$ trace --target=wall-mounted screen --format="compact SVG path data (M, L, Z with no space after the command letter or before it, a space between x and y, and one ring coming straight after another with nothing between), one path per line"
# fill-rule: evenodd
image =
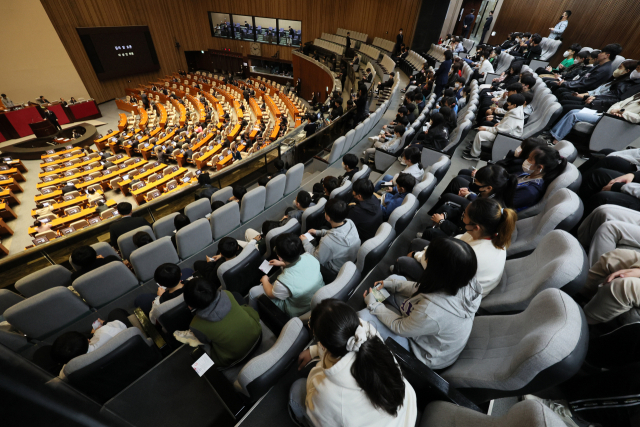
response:
M279 18L278 23L280 27L280 40L279 44L283 45L296 46L301 46L301 21L296 21L280 19Z
M217 37L228 38L232 38L233 34L231 20L230 15L223 13L209 12L209 18L211 26L212 36Z
M211 28L212 37L233 38L237 40L245 40L254 41L271 44L277 44L285 46L300 46L302 43L302 25L301 21L297 21L263 17L257 17L245 15L232 15L223 13L209 12L209 17Z
M274 44L278 44L277 31L277 20L272 18L255 17L256 34L258 42Z
M88 27L76 28L81 41L99 80L106 80L136 74L157 71L160 67L157 55L148 26L127 26L125 27Z
M232 20L234 27L234 38L240 40L254 40L253 23L253 16L237 15L232 15Z

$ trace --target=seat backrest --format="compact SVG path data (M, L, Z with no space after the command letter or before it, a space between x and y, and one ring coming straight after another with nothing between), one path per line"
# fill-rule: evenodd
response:
M532 206L519 212L518 217L519 220L533 216L541 212L551 197L557 192L563 188L569 188L569 187L578 189L582 180L579 170L572 163L567 163L565 170L549 184L543 196L539 202ZM578 181L577 188L575 186Z
M287 233L299 234L301 226L297 219L293 218L285 224L279 227L270 230L265 237L266 250L265 257L266 259L270 259L272 256L275 257L273 250L275 239L279 235Z
M428 167L426 163L422 163L425 167L425 172L429 172L434 175L438 183L442 180L448 171L451 164L451 160L448 156L442 155L437 161L429 166Z
M139 286L138 281L132 272L121 262L114 261L84 274L76 279L73 283L74 288L87 303L92 307L98 309L113 301L123 295Z
M176 234L177 251L179 256L183 260L193 255L213 243L212 235L210 231L210 225L208 220L204 218L200 218L179 230ZM200 200L208 202L205 198Z
M330 199L336 198L347 202L351 199L352 193L352 182L347 179L343 185L333 190L330 195Z
M346 140L345 136L342 136L337 139L334 142L327 160L330 165L336 162L342 155L342 153Z
M576 148L570 141L566 140L560 140L553 148L557 150L562 157L566 158L569 163L573 163L577 157L578 153Z
M60 265L52 265L39 270L22 278L15 283L16 290L26 297L30 297L51 288L61 286L66 287L71 285L71 277L72 273L67 269Z
M301 218L301 232L306 233L308 229L313 228L319 223L324 216L324 207L327 201L324 197L319 200L317 204L306 209Z
M180 213L178 212L174 212L154 222L152 226L153 231L157 239L158 238L168 236L172 236L175 229L174 222L175 217Z
M138 248L133 242L133 236L137 233L142 231L147 233L151 236L152 240L156 240L155 235L151 227L149 226L143 226L123 234L118 237L117 241L119 249L123 259L129 260L130 254Z
M325 285L316 292L312 298L310 306L312 310L325 299L334 298L342 301L346 301L351 293L359 283L363 275L352 261L347 261L340 269L334 281ZM306 314L310 315L310 311Z
M76 388L99 403L105 403L153 367L161 358L158 352L152 347L153 341L149 338L145 338L140 329L134 327L130 327L111 338L108 342L91 352L73 359L65 365L62 372L66 380Z
M438 182L434 175L428 172L426 172L423 180L414 186L412 193L418 200L419 206L422 206L429 198L433 192Z
M283 197L287 180L286 176L281 174L269 180L265 187L266 194L265 195L265 209L273 205L277 202Z
M184 301L184 295L179 295L179 296L153 307L152 311L156 318L160 323L164 331L170 334L177 330L185 330L189 329L189 325L194 316L194 315Z
M109 256L115 256L117 259L121 259L114 248L107 242L99 242L90 246L96 251L97 256L102 256L105 258ZM79 271L80 267L73 262L72 256L69 256L68 260L70 264L75 271Z
M594 129L589 142L589 149L592 151L599 151L605 148L617 151L624 150L630 144L640 137L640 127L639 125L620 118L604 115L599 121ZM617 138L610 138L611 135L615 135Z
M401 205L395 209L393 211L388 220L388 222L395 230L396 234L402 233L412 219L418 206L417 198L412 194L407 194L404 199Z
M176 251L171 241L170 237L164 237L137 249L130 254L130 261L136 275L141 282L145 282L153 278L156 268L162 264L167 263L172 263L177 264L180 260Z
M290 194L299 188L301 184L304 172L304 165L300 163L291 167L286 173L286 183L284 191L285 196Z
M357 125L355 129L356 133L354 137L354 140L353 145L356 145L364 136L364 125L365 124L361 123Z
M233 191L232 187L228 186L227 186L215 192L211 197L210 202L212 203L215 201L220 201L224 203L226 203L231 196L232 198L233 192Z
M212 239L217 240L241 225L240 217L240 211L239 204L234 201L228 203L214 211L210 219Z
M203 219L212 212L211 207L211 202L207 199L200 199L193 202L186 206L184 210L184 214L193 222L199 219Z
M41 292L14 305L5 310L3 314L6 320L14 327L32 339L41 340L91 313L90 308L68 288L59 286Z
M247 192L242 198L240 210L240 219L243 224L259 214L264 211L265 205L266 192L265 187L258 187Z
M375 236L363 242L358 252L357 257L356 265L361 274L365 275L379 263L387 252L396 235L395 231L389 223L385 222L381 224L376 232Z
M353 180L354 184L357 180L362 179L369 179L370 174L371 170L367 165L362 165L361 169L356 173L353 176L352 182Z
M355 141L355 137L356 133L355 129L352 129L346 133L345 136L346 139L345 148L343 151L343 155L347 153L350 148L354 145Z
M238 292L242 295L246 295L251 287L259 283L263 273L258 269L263 260L262 256L257 248L254 244L248 244L243 249L241 253L236 257L221 264L217 271L217 275L222 285L223 289Z
M0 289L0 317L6 309L20 302L24 301L25 298L7 289Z

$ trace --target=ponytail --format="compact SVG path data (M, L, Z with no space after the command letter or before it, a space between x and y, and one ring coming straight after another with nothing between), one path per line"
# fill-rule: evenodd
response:
M567 165L567 160L560 155L558 151L551 147L546 146L542 146L535 149L533 152L535 164L543 166L543 178L545 186L546 187L552 182L561 174L563 173Z
M484 236L490 238L494 246L498 249L506 249L510 246L512 235L515 229L517 218L517 213L512 209L502 207L499 202L494 199L482 198L478 198L471 203L467 208L469 219L482 228Z
M499 249L506 249L510 246L512 234L516 227L517 215L514 209L503 208L500 214L501 217L498 225L497 232L490 238L494 246Z

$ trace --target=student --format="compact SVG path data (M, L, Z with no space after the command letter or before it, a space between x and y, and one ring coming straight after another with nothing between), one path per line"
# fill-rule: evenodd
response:
M191 223L190 218L183 214L179 214L174 217L174 225L175 229L173 234L171 236L171 241L174 247L177 249L176 235L179 230L185 227Z
M406 195L412 192L416 182L415 178L411 175L405 173L401 173L396 180L396 189L384 194L381 199L383 216L384 221L387 221L394 210L401 205Z
M343 169L346 171L345 174L338 177L338 180L343 186L346 180L353 181L353 176L359 171L358 164L358 159L356 155L349 153L344 155L342 163Z
M401 159L401 164L406 165L405 169L401 172L393 176L388 174L383 176L375 185L375 191L378 192L382 187L383 182L392 182L393 186L388 188L395 188L397 187L396 183L397 179L401 173L409 174L415 178L416 182L421 182L424 175L424 170L420 162L421 160L421 153L419 149L413 145L404 150Z
M518 214L514 210L502 207L496 200L487 198L479 198L466 207L463 218L465 233L455 237L468 243L475 251L478 263L477 279L482 289L483 297L489 294L500 282L506 262L506 250L510 244ZM392 273L407 277L411 280L418 280L422 275L427 263L425 256L425 249L429 242L421 239L415 239L410 246L416 251L410 252L408 256L399 258L392 269Z
M320 198L324 198L328 200L330 196L331 192L340 186L339 182L337 178L332 176L327 176L322 179L320 183L315 183L312 190L313 194L312 199L313 203L317 204Z
M146 232L144 231L140 231L136 233L132 236L132 241L137 248L140 248L152 242L153 242L153 238Z
M255 310L259 309L257 300L262 294L266 295L285 313L291 317L299 316L309 311L312 297L324 284L320 269L320 264L316 258L310 254L304 252L302 242L296 235L288 233L277 236L275 244L275 254L277 258L269 261L270 266L282 267L282 272L273 284L269 280L269 276L265 275L261 278L261 285L251 288L249 292L249 303Z
M428 129L423 132L419 132L416 138L416 142L411 144L411 146L417 146L420 148L427 148L440 151L446 147L449 141L449 137L450 135L448 125L445 121L444 116L439 112L431 115Z
M195 316L192 320L188 331L177 331L173 333L177 340L195 347L202 343L195 336L203 338L210 347L209 355L218 368L226 367L246 356L259 338L262 330L258 313L248 305L240 305L232 293L225 290L203 278L193 278L185 283L183 293L185 302L190 309L195 309Z
M476 255L471 246L462 240L449 237L434 239L426 249L427 267L418 282L406 281L403 277L392 275L385 280L374 283L374 287L387 290L391 295L384 303L378 302L371 291L365 291L364 295L367 308L358 313L361 318L375 325L378 332L384 340L391 337L432 369L443 369L453 364L461 353L468 340L473 324L475 314L480 306L482 290L475 277L478 266Z
M199 260L194 263L194 276L204 278L213 284L217 287L221 286L217 273L218 268L225 262L234 258L243 250L236 239L229 237L223 237L218 244L218 253L212 257L206 256L206 261Z
M232 195L228 200L229 202L234 201L238 202L238 204L241 204L242 199L247 192L246 188L243 186L239 185L236 185L232 186Z
M363 165L374 160L376 148L392 153L396 151L401 147L402 139L406 129L404 125L396 125L394 128L394 133L392 138L389 134L385 134L375 137L370 137L370 141L374 141L374 146L365 150L361 159ZM384 139L388 137L388 140Z
M353 185L352 191L355 202L349 205L349 212L347 217L355 224L361 243L363 243L375 236L376 233L383 221L383 215L380 202L374 195L374 187L370 180L358 179Z
M317 344L302 352L298 360L300 370L313 358L319 357L319 361L306 378L297 380L291 387L289 403L291 412L300 425L331 426L407 427L416 425L417 405L415 391L403 375L393 355L371 324L358 318L356 312L345 303L334 299L325 299L313 309L309 323L310 328Z
M95 269L103 266L111 262L118 261L122 261L118 256L112 255L105 257L101 255L97 255L97 253L93 247L86 245L75 248L71 255L71 261L80 268L71 274L71 283L79 277Z
M110 225L109 231L110 235L110 245L118 249L117 240L121 235L140 227L145 226L150 226L148 222L142 217L131 217L132 209L132 205L127 202L122 202L117 204L117 210L121 217L122 218Z
M157 267L154 273L154 279L159 288L155 294L151 293L137 295L134 305L142 310L149 318L152 324L155 324L157 319L154 309L161 304L182 295L183 289L183 284L181 281L181 270L178 265L171 263L164 263Z
M352 220L347 219L348 213L348 208L345 202L336 198L328 200L325 206L325 218L331 226L331 230L320 230L310 229L307 231L319 241L317 248L303 235L300 236L304 247L305 252L312 254L320 262L322 275L325 283L330 283L334 281L340 269L345 262L350 261L355 262L361 242L355 225Z
M285 210L285 215L282 219L297 219L301 224L301 219L302 215L306 209L312 205L312 201L311 196L307 191L301 190L298 194L294 202L295 209L290 207Z
M557 150L547 146L542 146L533 150L527 159L523 162L522 167L523 173L518 176L518 186L514 198L514 206L517 211L521 211L538 203L542 198L547 188L559 175L563 173L567 165L567 160L561 156Z
M89 204L92 204L97 201L103 199L103 195L97 192L94 188L90 188L89 190L88 188L88 200Z

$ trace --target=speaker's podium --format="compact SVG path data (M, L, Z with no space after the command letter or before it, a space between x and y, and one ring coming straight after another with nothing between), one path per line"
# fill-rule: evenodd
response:
M29 123L29 126L35 135L35 136L39 138L41 137L45 137L57 134L57 129L50 121L45 119L41 121L33 123Z

